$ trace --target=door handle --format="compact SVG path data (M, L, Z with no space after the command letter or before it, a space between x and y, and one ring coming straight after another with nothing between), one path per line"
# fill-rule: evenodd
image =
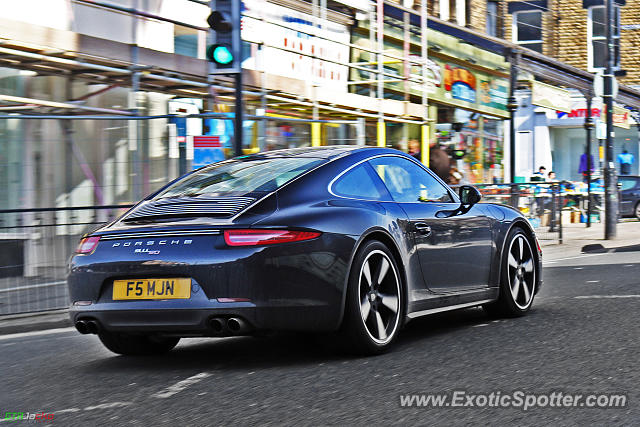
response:
M421 234L426 235L427 235L431 234L432 230L430 226L425 223L421 222L419 222L414 224L415 229Z

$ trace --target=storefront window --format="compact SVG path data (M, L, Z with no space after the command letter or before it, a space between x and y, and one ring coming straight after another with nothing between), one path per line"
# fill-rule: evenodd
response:
M436 140L439 146L451 156L451 164L462 176L460 183L492 183L503 182L504 176L502 164L503 158L503 121L464 110L453 111L449 108L443 107L438 110L439 122L436 126ZM458 120L451 123L440 123L441 120Z

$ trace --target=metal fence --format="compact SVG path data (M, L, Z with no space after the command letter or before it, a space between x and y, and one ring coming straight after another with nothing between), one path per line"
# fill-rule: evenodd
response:
M113 219L130 206L124 205L61 208L0 210L0 315L51 310L67 307L69 303L66 283L67 263L82 235Z
M570 223L595 223L600 221L602 208L602 192L596 190L589 193L576 191L573 184L565 181L561 182L538 182L499 184L477 184L476 186L483 195L483 201L508 205L517 209L527 217L540 240L563 242L563 227ZM591 197L591 203L587 202Z

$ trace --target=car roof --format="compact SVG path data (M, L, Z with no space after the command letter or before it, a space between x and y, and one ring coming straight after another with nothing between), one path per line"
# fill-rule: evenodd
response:
M361 146L346 145L342 146L303 147L267 151L238 157L235 159L265 159L283 157L299 157L314 158L329 159L340 156L352 151L362 148Z
M236 157L233 159L243 160L264 159L288 157L293 157L316 158L320 159L331 160L351 153L367 151L373 154L390 154L397 153L399 151L391 148L372 146L350 145L335 145L331 146L311 147L302 147L267 151Z

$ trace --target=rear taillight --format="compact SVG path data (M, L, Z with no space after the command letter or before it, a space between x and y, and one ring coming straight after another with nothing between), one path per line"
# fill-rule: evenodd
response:
M536 235L535 240L539 254L542 254L542 250L538 239Z
M93 236L89 237L86 237L81 240L75 252L78 254L88 254L92 253L95 249L100 239L100 236Z
M257 229L245 229L243 230L225 230L224 234L225 242L230 246L248 246L295 242L313 239L319 237L321 233L305 231L281 230Z

